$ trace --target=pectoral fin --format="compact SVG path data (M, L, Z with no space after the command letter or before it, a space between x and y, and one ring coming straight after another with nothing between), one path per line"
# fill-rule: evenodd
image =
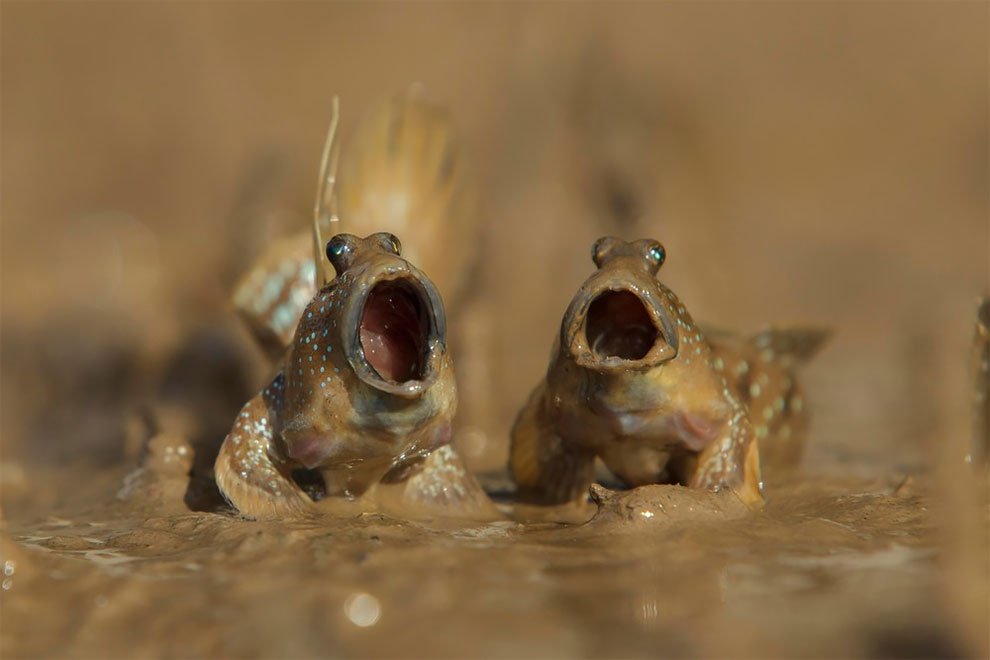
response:
M383 511L397 517L417 519L452 518L488 521L504 519L452 447L448 445L435 450L423 462L420 469L401 482L379 484L376 489L379 505Z
M717 440L699 454L695 470L688 481L688 486L718 491L728 488L735 492L744 503L755 508L762 506L764 502L758 446L752 427L745 415L740 413L732 419L726 422Z
M271 418L263 395L259 394L244 406L222 446L214 467L216 481L222 495L245 517L263 519L297 516L311 509L312 501L292 479L290 466L274 457L272 449L273 433Z
M510 472L518 487L520 499L547 504L562 504L576 499L586 494L594 478L594 455L568 449L549 423L543 411L544 399L544 389L542 385L532 395L517 419L511 433Z

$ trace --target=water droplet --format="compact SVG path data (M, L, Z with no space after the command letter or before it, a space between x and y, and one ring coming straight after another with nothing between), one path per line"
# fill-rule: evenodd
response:
M381 613L381 607L378 599L371 595L366 593L354 593L347 598L344 604L344 612L348 619L355 625L361 627L369 627L375 625L379 620Z

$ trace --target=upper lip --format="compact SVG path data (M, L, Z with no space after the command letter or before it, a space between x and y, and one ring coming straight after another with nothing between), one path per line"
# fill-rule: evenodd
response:
M661 295L659 291L652 291L634 282L619 281L591 276L572 301L565 316L561 339L563 346L569 350L580 365L604 371L633 367L647 368L671 359L678 353L677 328L654 297ZM600 357L594 354L587 345L585 331L589 307L599 296L608 291L628 291L640 299L663 341L663 349L655 347L640 360L628 360L617 357Z

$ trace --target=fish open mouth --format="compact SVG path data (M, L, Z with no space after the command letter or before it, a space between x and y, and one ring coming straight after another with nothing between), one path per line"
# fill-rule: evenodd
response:
M390 280L376 283L366 298L361 317L359 333L360 343L367 362L382 379L394 383L421 380L425 377L430 327L430 317L425 296L410 280Z
M655 345L659 335L658 331L645 305L639 296L629 291L610 290L601 293L592 302L587 311L585 330L588 345L594 354L601 358L617 358L625 360L639 360L645 357Z

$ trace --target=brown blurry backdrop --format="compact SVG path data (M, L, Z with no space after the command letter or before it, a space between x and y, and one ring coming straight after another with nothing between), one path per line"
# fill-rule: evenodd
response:
M834 327L835 338L805 376L816 413L809 462L822 469L914 468L926 461L924 448L967 432L966 356L976 297L988 287L988 5L984 3L684 3L617 5L521 4L4 3L2 12L2 436L6 464L119 460L128 411L154 394L158 378L191 335L203 337L187 357L195 365L209 361L229 393L213 410L221 425L256 382L264 366L232 316L227 298L233 278L270 236L306 223L332 94L342 98L345 131L373 103L417 80L456 117L479 177L484 221L482 277L474 295L493 302L497 313L487 328L495 358L481 388L490 407L480 423L489 443L474 463L496 466L511 419L543 368L565 304L590 268L589 245L604 233L659 237L669 249L663 276L700 320L752 332L770 322L805 322Z

